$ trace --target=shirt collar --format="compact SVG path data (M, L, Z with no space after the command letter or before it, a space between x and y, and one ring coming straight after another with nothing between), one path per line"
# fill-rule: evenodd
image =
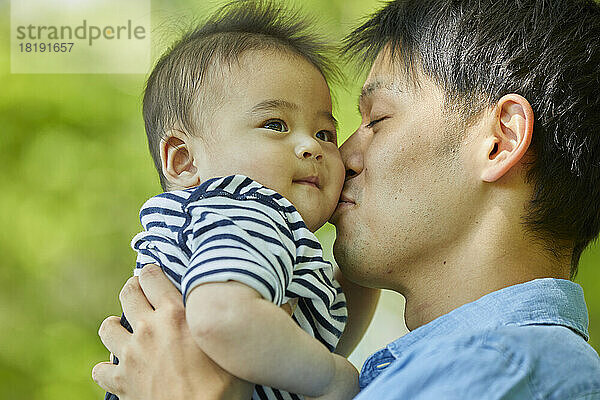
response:
M277 192L250 178L244 175L237 174L228 176L212 178L205 181L197 187L186 189L192 194L190 201L196 200L199 197L207 196L207 193L212 194L221 195L225 193L235 197L260 196L261 199L269 202L277 208L289 213L298 212L290 201Z
M548 278L534 280L505 288L486 295L473 302L464 305L414 330L388 345L387 349L397 358L410 346L424 339L428 340L438 337L451 335L456 332L462 332L474 329L481 330L513 325L519 326L532 325L559 325L567 327L579 334L587 341L589 337L588 330L588 316L582 288L577 284L567 280Z

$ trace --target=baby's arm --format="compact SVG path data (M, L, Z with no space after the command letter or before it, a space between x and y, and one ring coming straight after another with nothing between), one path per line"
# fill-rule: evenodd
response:
M349 356L361 340L372 320L380 295L380 290L360 286L344 278L339 268L336 267L334 273L335 278L340 284L345 295L348 313L348 319L343 333L336 348L335 352L345 357Z
M264 299L257 291L241 283L229 281L216 283L205 283L194 288L187 297L186 316L192 335L203 351L223 368L235 376L251 382L313 397L326 395L322 398L335 399L353 398L357 391L357 372L344 358L329 352L326 347L300 328L286 312L273 303ZM341 385L345 390L338 390ZM335 393L329 392L335 389Z

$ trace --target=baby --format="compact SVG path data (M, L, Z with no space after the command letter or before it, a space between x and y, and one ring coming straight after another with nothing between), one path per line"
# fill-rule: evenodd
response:
M313 232L324 224L336 208L344 179L344 168L337 145L336 128L326 76L334 70L322 52L327 48L312 36L298 15L269 4L249 1L235 2L223 8L207 22L182 38L162 56L148 79L142 108L150 147L165 192L147 201L139 212L144 231L135 236L131 244L138 253L136 270L146 264L158 264L182 293L191 334L206 354L228 372L248 382L248 399L297 399L305 397L324 399L351 399L358 391L356 369L343 357L334 352L342 334L357 337L357 332L344 332L347 317L346 300L330 264L323 259L322 249Z

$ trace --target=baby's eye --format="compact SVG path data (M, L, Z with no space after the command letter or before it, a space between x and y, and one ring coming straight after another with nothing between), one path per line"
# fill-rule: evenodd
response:
M325 130L320 130L322 131L317 132L315 136L319 139L323 141L327 141L335 143L336 141L336 134L333 132Z
M284 132L288 131L288 128L284 121L277 119L273 119L264 123L263 128L264 128L280 132Z

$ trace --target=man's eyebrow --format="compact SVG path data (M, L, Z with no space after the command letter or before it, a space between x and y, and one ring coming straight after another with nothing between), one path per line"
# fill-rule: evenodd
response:
M363 114L361 112L361 104L365 102L368 97L375 91L380 89L383 85L383 82L380 80L376 80L372 82L371 82L363 87L361 91L361 93L358 99L357 109L359 114Z
M258 113L266 111L272 111L277 109L298 110L299 106L297 104L289 102L285 100L277 99L271 99L260 102L250 109L250 113Z
M363 87L360 95L359 100L363 100L367 97L369 96L375 91L383 87L384 85L383 81L379 80L375 80L377 81L371 82Z
M380 79L376 79L375 81L369 83L362 88L361 93L359 97L358 104L358 110L360 114L360 104L362 103L377 90L384 89L395 92L402 93L402 91L396 83L392 82L386 82Z

